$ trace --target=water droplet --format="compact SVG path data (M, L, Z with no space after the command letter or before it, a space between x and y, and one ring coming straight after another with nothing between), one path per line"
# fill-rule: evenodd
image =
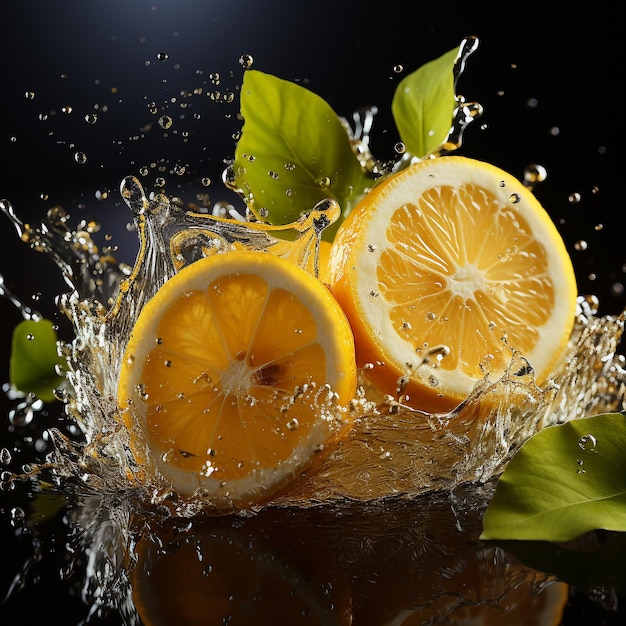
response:
M322 190L326 190L330 188L331 184L331 180L328 176L323 176L316 179L316 183Z
M239 62L241 66L245 69L249 69L253 64L253 59L252 55L248 54L244 54L239 58Z
M521 201L521 197L520 194L516 193L512 193L509 197L509 203L512 204L516 204L520 202Z
M574 249L578 251L583 251L587 250L588 246L588 243L584 240L578 240L574 245Z
M86 163L87 159L87 157L85 153L81 151L77 151L74 155L74 159L76 163L81 164L81 165Z
M21 507L15 507L10 511L11 522L13 526L21 525L26 518L26 514Z
M98 121L98 117L96 113L89 113L85 115L85 121L89 124L94 124Z
M173 122L172 118L168 115L163 115L159 118L158 122L160 126L164 129L168 129L172 127Z
M5 447L5 448L0 449L0 464L7 465L9 465L12 459L12 456L10 451Z
M529 164L524 170L524 174L523 183L527 188L533 189L537 184L546 180L547 176L547 171L542 165L536 164Z
M164 61L168 59L169 57L169 55L167 53L163 52L159 52L158 54L157 52L156 58L160 61Z
M569 195L568 200L570 203L575 204L579 203L581 200L581 194L578 192L573 192L573 193Z
M588 435L581 436L578 441L578 444L581 449L587 451L592 451L597 452L596 448L597 444L597 440L595 436L591 434L586 434Z

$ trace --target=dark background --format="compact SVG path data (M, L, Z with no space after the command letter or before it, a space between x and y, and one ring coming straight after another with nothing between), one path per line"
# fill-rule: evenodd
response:
M234 155L234 136L239 128L237 87L242 77L241 55L251 54L255 68L301 83L327 100L339 115L348 116L357 108L374 104L379 108L371 145L376 157L392 158L397 136L389 111L394 88L404 75L458 45L465 36L475 35L481 41L458 85L458 92L484 106L484 115L467 130L461 153L492 162L520 178L526 166L535 162L547 168L548 178L535 192L559 227L575 265L580 293L598 295L601 313L619 314L626 304L623 288L626 254L623 243L624 185L623 130L623 2L593 2L585 10L551 10L547 6L511 4L481 9L475 3L395 2L366 7L364 2L137 0L5 0L0 11L0 57L2 81L0 96L0 197L10 201L23 221L40 221L51 206L59 203L71 214L70 224L93 217L101 221L100 241L110 234L121 261L132 263L136 250L135 236L125 228L130 216L118 193L119 183L128 173L139 177L148 191L163 176L167 193L196 202L198 189L215 200L238 201L219 183L226 161ZM0 214L0 270L6 286L27 304L58 320L54 297L66 288L52 261L20 242L8 219ZM1 623L30 623L51 608L37 609L51 601L56 611L65 588L46 581L0 609L0 614L23 603L23 619ZM0 383L7 382L11 330L22 317L9 301L1 298ZM4 433L8 411L16 403L2 396L0 418ZM4 561L9 571L16 571L23 555ZM157 122L164 113L173 119L166 131ZM83 165L73 158L79 150L88 157ZM2 527L2 541L14 541L13 535ZM93 125L84 120L93 112L99 117ZM0 500L3 522L10 513ZM209 188L201 185L204 176L213 180ZM576 623L573 608L566 623Z

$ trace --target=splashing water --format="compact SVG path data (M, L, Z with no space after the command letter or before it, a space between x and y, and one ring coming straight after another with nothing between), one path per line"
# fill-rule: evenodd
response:
M337 219L340 209L334 201L323 201L297 222L280 228L253 221L249 215L238 219L189 212L162 193L147 196L137 178L127 177L121 182L121 195L131 212L139 239L139 251L133 268L118 262L112 255L99 250L92 237L97 225L81 223L76 229L69 228L70 215L54 207L38 227L23 223L6 199L0 205L24 242L54 259L71 290L58 299L60 311L71 321L76 338L60 347L67 363L64 383L56 392L68 415L81 431L77 437L52 427L47 432L51 451L42 465L20 473L3 472L2 484L30 480L45 496L49 484L78 496L85 504L74 511L74 522L80 527L87 557L83 598L95 610L112 603L128 623L136 623L126 574L136 540L150 525L145 518L188 520L210 511L201 498L182 499L160 475L147 475L132 454L128 432L119 418L116 390L122 357L132 329L145 303L180 269L201 257L228 252L234 245L268 251L288 258L317 276L320 239L323 230ZM521 354L512 353L509 370L497 382L485 378L461 405L448 414L425 414L374 394L364 382L352 404L355 424L344 444L327 457L315 473L308 474L263 509L253 512L270 519L274 512L289 507L299 513L304 509L332 503L349 511L348 503L361 502L373 508L389 499L407 501L477 483L484 485L500 473L519 445L542 428L587 415L623 410L626 379L623 357L617 353L626 314L598 317L598 302L592 297L579 297L576 322L566 354L545 389L536 386L532 369ZM407 165L407 154L391 165L376 162L369 149L369 135L376 108L355 113L350 133L356 155L374 177ZM480 105L459 99L454 126L441 152L459 148L464 128L481 113ZM1 293L20 307L25 318L39 315L24 305L0 283ZM468 39L462 50L454 79L477 42ZM36 398L27 398L23 404L31 417ZM541 177L535 172L527 175L529 187L537 183ZM483 558L486 563L502 558L491 552Z
M337 218L340 207L333 201L322 202L297 223L282 227L188 212L160 193L149 200L137 179L128 176L121 184L121 193L133 215L140 242L136 264L132 269L121 266L110 256L101 256L88 231L70 231L67 214L54 210L40 227L24 226L6 201L1 204L23 240L54 258L73 290L59 298L59 306L72 322L76 338L62 348L67 361L66 381L57 393L85 436L79 445L51 429L55 447L53 470L59 482L71 478L97 492L140 489L154 502L154 489L172 498L167 483L155 476L146 478L130 451L128 432L119 419L115 395L121 360L132 328L144 304L181 268L203 256L226 252L235 244L257 250L270 250L317 274L317 250L323 229ZM326 459L319 471L303 478L274 504L300 505L349 499L369 500L401 495L409 497L435 489L449 489L463 482L486 481L501 471L515 450L530 436L546 426L597 413L621 410L624 403L625 375L623 358L615 352L623 330L624 315L598 318L595 299L579 297L577 318L568 351L546 389L535 386L532 368L523 356L513 352L509 369L499 381L482 380L469 398L449 414L423 414L389 399L375 398L364 385L352 405L357 420L346 442ZM179 503L177 514L188 515L199 512L193 503Z

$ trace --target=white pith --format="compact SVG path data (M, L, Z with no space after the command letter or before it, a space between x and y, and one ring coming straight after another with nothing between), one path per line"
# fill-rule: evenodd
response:
M563 330L572 326L575 304L571 292L571 284L562 278L572 270L561 262L569 258L559 234L546 212L534 199L528 199L528 191L513 177L487 165L484 169L476 167L461 157L441 157L435 167L416 168L405 176L400 175L375 199L374 204L396 208L414 202L425 190L435 186L457 186L468 183L484 187L494 194L503 205L520 213L528 223L537 241L550 251L548 273L555 290L555 312L544 326L538 329L540 337L534 349L524 354L536 372L538 380L546 379L554 365L554 356L563 339ZM367 320L365 326L373 329L372 339L391 362L406 364L406 372L423 380L438 381L445 390L461 397L468 395L477 380L461 371L445 370L423 361L414 346L420 342L417 335L413 344L400 339L390 320L391 305L378 295L374 300L371 294L378 294L377 271L381 254L390 244L386 237L387 222L392 211L372 211L373 218L364 221L366 225L353 245L355 249L367 251L353 256L353 265L350 269L352 288L356 290L355 301L361 304L360 314ZM475 292L495 289L487 284L481 270L469 264L456 267L456 272L447 281L447 287L451 294L456 294L471 302ZM512 206L509 197L516 192L522 196L522 200Z

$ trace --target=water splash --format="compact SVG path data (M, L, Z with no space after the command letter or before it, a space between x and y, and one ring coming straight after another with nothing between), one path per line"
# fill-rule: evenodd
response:
M532 369L522 355L511 353L511 366L499 381L482 380L467 400L449 414L430 415L415 411L390 398L380 398L364 383L352 406L355 426L347 439L315 473L309 473L271 505L202 526L207 503L182 500L159 475L147 475L132 453L127 429L121 424L115 399L119 367L128 337L141 309L165 281L193 260L241 246L270 251L288 258L318 276L320 233L337 218L339 207L332 201L323 201L298 222L284 227L268 226L246 214L244 221L187 210L163 193L147 195L135 177L122 180L120 192L133 217L139 239L137 260L131 268L97 247L93 236L99 225L87 221L70 228L70 215L56 206L38 227L22 223L7 200L0 201L0 206L26 244L54 259L70 289L58 301L60 310L71 320L76 336L62 348L68 362L67 385L61 397L68 416L81 430L68 433L54 426L47 431L51 451L43 464L1 473L3 491L26 480L40 499L59 493L73 495L80 504L72 508L71 523L77 529L72 552L87 554L82 595L92 614L113 607L127 624L138 624L128 578L141 554L139 543L154 542L159 556L175 554L177 547L193 546L198 562L203 562L209 535L218 545L235 537L281 536L287 524L319 511L318 535L339 516L353 521L330 540L340 558L368 560L367 545L354 546L354 538L368 534L359 521L365 510L383 521L374 536L386 537L388 528L413 529L403 546L405 556L448 544L428 541L428 529L442 526L442 516L453 511L449 527L476 526L477 514L489 497L489 480L497 475L521 444L541 428L591 414L624 409L625 360L616 351L623 332L624 315L598 317L594 298L579 298L576 323L566 355L546 388L536 387ZM369 139L377 108L358 111L348 125L354 152L373 178L406 166L411 156L399 152L398 162L380 163L370 152ZM485 571L513 572L504 576L485 576L498 584L485 597L468 599L477 603L496 602L505 591L529 580L539 589L549 578L516 569L500 550L486 549L477 560ZM481 107L458 96L455 120L442 153L460 147L464 128L482 113ZM440 609L443 616L469 598L453 594L441 581L450 577L452 564L440 561L436 568L441 584L410 603L428 603L445 593L450 604ZM455 69L455 85L467 57L476 49L477 41L473 37L463 43ZM1 292L18 306L25 317L37 317L0 283ZM539 182L544 173L536 166L524 176L529 187ZM473 497L461 504L449 502L470 483ZM368 572L354 560L351 571L357 580ZM41 551L35 551L28 569L41 560ZM10 593L18 590L24 578L17 577ZM294 546L306 534L290 534ZM2 452L8 468L14 460ZM272 551L266 562L277 562ZM37 399L25 399L31 408Z
M73 289L59 299L59 307L73 323L76 338L63 349L67 359L66 412L79 424L85 441L77 443L51 428L50 435L56 453L52 464L57 482L71 479L91 492L136 489L150 502L172 501L171 487L161 476L149 474L135 458L115 400L121 361L131 331L144 304L181 268L201 257L240 247L274 252L317 274L321 234L340 214L336 202L325 200L295 223L282 227L186 211L161 192L148 197L137 179L129 176L121 182L121 194L131 211L140 242L134 268L121 267L110 255L102 256L84 224L74 231L68 226L69 216L59 209L51 210L46 221L36 227L23 225L6 200L2 206L25 242L35 249L51 255ZM531 435L547 426L596 413L621 410L624 405L625 373L623 358L616 351L623 331L624 315L597 318L597 303L592 297L578 300L577 319L567 352L546 388L536 387L533 370L523 356L511 351L511 366L499 380L480 380L471 396L451 413L432 415L413 410L392 399L378 397L363 379L359 395L352 402L354 425L345 443L326 458L320 469L306 475L273 505L307 506L314 503L355 499L364 501L402 495L409 498L431 490L452 488L467 481L487 481L500 472L515 450ZM178 515L193 515L211 503L175 498Z
M123 179L120 192L133 216L139 240L137 259L132 269L119 264L110 254L102 255L91 235L98 230L95 224L69 228L69 215L55 208L39 226L25 225L5 200L0 204L24 242L54 259L72 289L58 299L60 309L72 322L76 337L62 348L67 360L66 388L62 397L66 413L80 429L78 436L53 426L46 431L49 447L45 463L2 473L3 490L10 490L20 481L28 482L39 499L61 494L88 505L72 507L73 553L86 555L82 596L92 615L114 610L131 626L139 623L131 576L141 555L140 542L151 544L161 531L153 523L187 527L187 541L195 542L210 508L201 498L182 499L160 475L148 475L133 456L128 433L118 416L116 389L121 359L131 330L144 304L181 268L203 256L224 253L236 246L273 251L318 274L319 241L325 227L336 219L340 209L332 200L321 203L296 223L281 227L186 211L162 193L148 196L135 177ZM479 497L523 442L541 428L591 414L623 410L626 375L623 358L616 352L624 328L624 315L599 317L595 298L578 299L577 319L567 352L546 388L536 387L532 369L523 356L512 352L511 365L499 381L482 380L462 405L447 414L426 414L409 408L392 399L379 397L364 383L353 402L354 426L343 445L331 453L316 471L305 475L286 492L267 506L244 512L227 523L226 537L250 515L263 520L317 509L321 503L331 516L347 515L356 502L402 518L403 504L425 497L433 517L420 517L420 525L439 518L440 511L429 502L439 492L444 501L469 484L476 498L464 506L475 513L482 509ZM497 578L509 590L533 579L528 570L512 570L511 578ZM504 571L511 566L507 556L488 551L477 558L482 565L499 560ZM454 602L436 609L446 616L459 607ZM19 573L9 591L18 592L26 571ZM24 568L36 568L41 559L36 551ZM261 521L260 530L251 522L255 537L268 534ZM535 578L541 588L550 578ZM457 526L468 518L458 513ZM213 524L207 532L216 537ZM458 603L469 600L461 594Z

